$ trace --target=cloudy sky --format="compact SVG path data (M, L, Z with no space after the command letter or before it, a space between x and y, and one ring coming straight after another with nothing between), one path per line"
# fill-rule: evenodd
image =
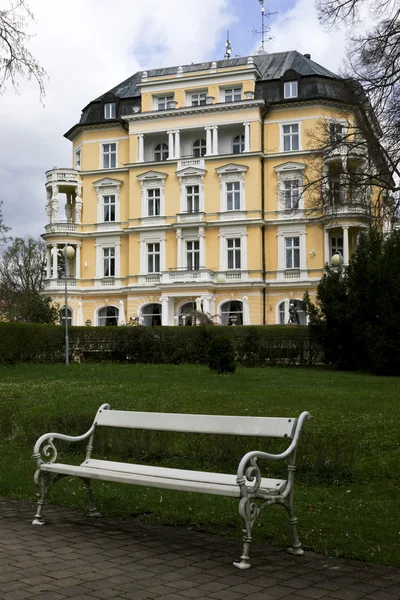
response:
M33 35L28 47L48 73L44 106L40 102L38 90L34 83L20 80L18 96L10 86L0 98L0 198L3 202L3 217L13 236L40 235L46 223L45 206L45 171L55 166L71 167L71 145L62 135L79 120L82 107L138 70L223 58L227 29L233 48L233 55L243 56L255 53L260 45L260 36L251 32L261 29L259 0L74 0L29 0L36 19L29 28ZM266 51L271 52L294 50L311 53L313 60L336 72L340 69L344 54L344 32L337 31L326 33L318 23L313 0L267 0L265 9L272 13L268 21L273 39L267 42ZM6 8L10 0L0 0L0 9Z

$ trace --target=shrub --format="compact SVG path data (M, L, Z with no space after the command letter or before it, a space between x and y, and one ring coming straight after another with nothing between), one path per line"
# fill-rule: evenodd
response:
M208 356L208 365L211 370L216 370L219 374L226 373L231 373L235 372L235 356L233 344L229 338L225 337L220 337L218 336L213 339L209 347Z

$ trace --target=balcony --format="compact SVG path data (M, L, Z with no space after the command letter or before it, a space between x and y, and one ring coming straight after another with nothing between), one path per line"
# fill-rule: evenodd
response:
M79 172L74 169L64 168L60 168L56 167L46 172L46 185L48 184L55 183L59 185L77 185Z
M179 160L178 159L177 168L178 171L185 168L190 167L194 167L202 169L205 169L205 162L204 158L200 157L196 157L191 156L187 157L184 157Z
M177 214L177 218L178 222L183 223L193 223L204 222L205 218L205 213L203 212L184 212L186 213L181 213Z
M46 233L75 233L78 231L77 224L66 220L60 220L49 224L45 226Z
M370 217L370 208L367 203L359 202L354 202L352 203L325 204L324 209L324 215L327 217L342 217L356 216Z
M46 290L49 289L65 289L65 279L47 279L44 283L44 287ZM74 288L78 287L77 286L77 280L74 278L67 278L67 289Z

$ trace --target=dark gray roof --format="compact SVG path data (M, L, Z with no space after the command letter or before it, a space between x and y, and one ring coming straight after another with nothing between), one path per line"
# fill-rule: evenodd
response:
M254 61L261 74L261 80L272 80L281 78L287 70L292 69L302 76L309 76L316 75L331 78L336 78L336 75L302 54L296 51L291 51L268 54L261 54L253 56ZM143 71L135 73L135 74L113 88L106 93L112 92L121 99L129 98L140 96L140 89L138 86L141 82ZM241 57L227 60L223 60L215 61L218 69L236 66L246 65L249 57ZM211 69L211 61L187 65L182 65L183 73L188 73L207 70ZM176 74L178 66L148 70L148 77L158 77ZM101 100L104 94L95 100Z

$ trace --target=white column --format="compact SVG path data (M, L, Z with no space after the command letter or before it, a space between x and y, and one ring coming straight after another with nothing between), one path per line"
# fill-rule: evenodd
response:
M58 264L58 255L57 253L58 247L55 243L52 248L52 277L53 279L57 279Z
M172 160L174 157L174 133L171 129L170 131L167 131L168 135L168 160Z
M80 268L81 254L81 249L80 245L76 245L75 250L75 278L79 279L81 276Z
M83 306L81 300L78 304L77 316L76 323L77 326L82 326L84 325L83 318Z
M175 158L178 159L180 158L180 130L176 130L175 133Z
M349 227L345 226L344 228L343 226L343 263L344 265L348 265L349 261L349 234L348 236L349 231Z
M250 124L249 122L245 122L244 125L244 152L249 152L250 150Z
M144 134L139 134L137 135L138 141L138 157L137 162L144 162Z
M102 253L102 247L97 244L96 245L96 278L99 278L103 276L103 265L102 258L103 260Z
M203 297L202 300L203 310L205 314L210 314L210 297L206 296L207 297Z
M46 246L46 279L50 279L51 277L51 246Z
M300 235L300 269L303 270L307 269L306 250L306 232L302 232Z
M118 326L125 325L126 323L125 316L124 303L121 299L119 302L119 303Z
M206 266L205 253L205 228L203 227L199 227L199 263L200 267L204 267Z
M218 126L213 126L213 142L212 146L213 146L212 150L212 154L214 155L218 155Z
M250 325L250 314L249 309L248 298L249 297L245 296L242 298L243 308L243 325Z
M180 268L184 266L183 261L184 258L183 253L183 241L182 232L180 228L178 228L176 233L177 239L177 267Z
M329 230L325 228L324 233L324 260L325 264L329 264L330 262L330 245L329 240L330 242L329 235Z
M162 325L165 326L169 325L169 298L167 297L162 297L160 298L162 305Z
M208 127L205 127L206 135L206 155L211 155L212 153L212 129L210 126L206 126Z

